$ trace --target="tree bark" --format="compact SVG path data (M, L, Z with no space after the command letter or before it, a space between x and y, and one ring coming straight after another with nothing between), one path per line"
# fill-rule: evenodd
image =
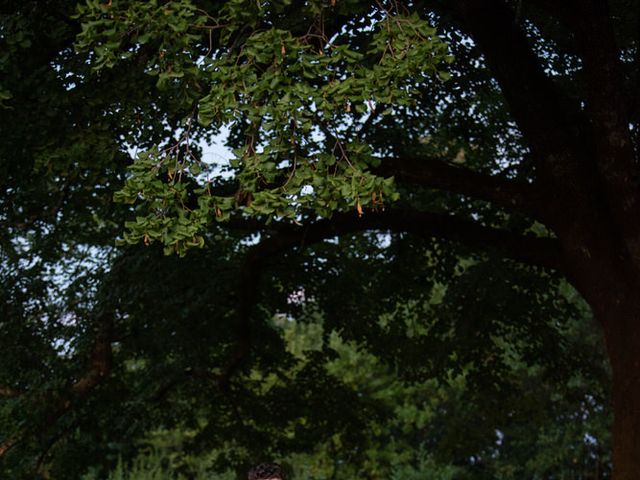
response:
M603 329L605 343L612 373L611 404L614 418L612 431L613 445L613 480L637 480L640 476L640 327L640 277L621 246L617 232L609 225L593 222L590 230L586 225L578 226L565 221L567 227L557 226L564 254L567 277L591 307L594 316ZM575 204L571 210L578 209ZM577 212L576 217L582 216Z
M640 331L637 326L640 319L640 296L637 289L629 290L624 300L618 301L620 292L611 292L613 300L610 305L598 305L596 315L604 326L605 340L612 371L612 404L614 416L613 429L613 479L618 480L637 480L640 476Z

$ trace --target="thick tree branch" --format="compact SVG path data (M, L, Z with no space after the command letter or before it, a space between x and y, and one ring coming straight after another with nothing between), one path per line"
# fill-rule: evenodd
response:
M603 167L614 178L618 168L601 160L606 149L597 145L604 140L598 137L607 134L595 128L594 121L545 73L516 17L515 11L503 0L452 0L439 4L458 20L462 29L471 35L480 49L500 86L513 115L520 128L537 164L536 184L545 192L546 202L543 220L555 230L563 243L564 252L570 252L575 266L583 261L594 262L584 252L610 252L608 260L614 259L633 275L640 270L640 247L635 230L640 228L637 224L635 193L625 185L616 187L603 185ZM574 8L558 7L556 11L564 25L578 21L576 11L589 8L597 10L593 5L576 7L577 0L567 0ZM583 33L595 43L600 37L587 28ZM608 136L605 142L619 143L618 134ZM613 213L623 202L629 202L621 213ZM607 100L603 98L601 103L604 109ZM610 201L617 195L622 200ZM623 163L626 153L621 153Z
M640 114L640 15L638 15L636 27L636 34L635 39L636 51L633 62L630 68L627 90L627 96L629 100L629 114L632 121L637 124L638 117Z
M500 87L513 116L520 129L536 163L536 186L545 192L543 222L553 227L561 238L571 242L589 237L594 230L611 231L611 214L601 201L604 196L594 153L595 147L593 127L578 103L566 94L545 72L517 18L515 10L504 0L453 0L441 3L475 41L485 58ZM565 14L564 9L558 9L561 15ZM611 247L616 242L610 240Z
M486 60L499 83L516 121L537 158L544 159L565 151L568 146L580 149L580 143L586 122L578 105L567 96L560 89L544 72L525 35L517 21L515 11L502 0L457 0L447 3L453 14L474 39L485 56Z
M530 235L519 235L503 230L483 226L476 222L448 215L424 212L390 210L385 212L368 212L361 217L353 213L344 213L336 214L330 219L320 220L307 226L284 226L276 227L276 233L250 248L240 273L238 308L238 332L236 348L228 364L221 375L215 379L226 389L230 379L248 356L252 343L251 316L259 291L259 284L264 268L265 262L274 256L293 248L306 246L330 238L363 231L376 230L413 234L425 238L439 237L486 249L495 249L518 261L532 265L559 270L563 270L563 261L561 247L557 240L549 238L541 238Z
M112 349L111 344L113 333L113 320L111 314L103 314L103 318L99 319L99 325L90 358L89 365L83 376L76 380L72 385L69 392L69 401L72 396L83 397L99 384L103 379L110 374L112 367Z
M368 230L385 230L398 233L408 233L427 238L437 237L463 243L475 247L498 250L515 260L532 265L561 270L563 266L562 255L559 244L555 239L541 238L530 235L520 235L503 230L483 226L474 221L460 218L450 215L426 212L389 210L384 212L369 212L360 218L354 214L338 214L329 220L323 220L305 228L288 233L286 237L274 240L270 246L265 246L267 252L276 252L302 241L305 244L314 243L330 237Z
M456 166L442 161L424 158L414 158L404 157L396 159L386 159L373 171L383 176L393 176L401 182L418 184L422 186L436 188L482 200L491 202L498 206L521 212L540 219L544 198L534 185L483 174L466 168Z
M637 176L638 166L635 159L629 125L630 121L628 104L625 93L623 74L607 2L598 0L581 0L574 2L572 25L583 59L585 78L587 89L587 109L593 121L594 138L597 151L597 165L599 175L603 184L611 214L631 256L637 268L640 268L640 192Z

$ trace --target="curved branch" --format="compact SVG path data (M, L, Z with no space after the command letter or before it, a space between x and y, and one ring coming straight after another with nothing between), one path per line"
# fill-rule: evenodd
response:
M383 176L393 176L400 181L444 190L491 202L498 206L522 212L540 219L544 197L533 184L514 181L503 178L488 175L441 161L425 158L404 158L385 159L373 172Z
M389 210L385 212L370 212L361 217L353 213L344 213L336 214L330 219L323 219L307 226L298 227L289 225L277 227L277 232L249 249L240 273L239 290L237 345L229 362L223 373L215 378L225 390L232 376L239 368L249 354L252 341L251 316L259 291L259 284L266 260L296 246L303 247L332 237L369 230L380 230L417 235L426 238L439 237L487 249L496 249L515 260L532 265L563 271L563 259L560 243L555 239L515 234L507 231L484 226L476 222L448 215L426 212Z
M272 239L262 247L264 253L272 254L298 243L310 244L330 237L368 230L384 230L401 233L408 233L427 238L438 237L467 244L471 246L487 249L499 250L508 257L527 264L559 270L563 269L562 253L559 242L554 239L536 237L532 235L521 235L499 229L484 226L472 220L463 219L450 215L428 212L389 210L384 212L370 212L359 218L355 213L336 214L332 219L319 221L309 226L287 232L286 236Z

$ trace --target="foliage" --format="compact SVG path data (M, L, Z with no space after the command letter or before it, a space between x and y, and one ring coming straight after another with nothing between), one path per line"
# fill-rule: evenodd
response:
M588 478L596 471L606 475L609 461L606 452L608 418L601 402L607 397L597 376L606 375L602 365L581 358L573 365L560 366L543 357L529 363L522 360L531 354L522 334L503 324L495 326L503 332L500 338L494 333L479 344L471 359L465 350L466 346L446 345L448 359L441 373L423 374L423 379L383 361L360 342L345 339L345 332L325 331L329 320L314 306L305 305L296 319L280 314L273 319L273 327L279 331L290 357L275 372L255 366L242 381L249 390L244 394L257 396L250 412L258 416L259 405L271 405L270 398L298 392L313 403L312 396L327 396L326 387L337 380L339 395L348 395L349 401L334 407L329 397L319 400L323 408L304 409L289 416L278 410L278 427L269 431L268 454L282 459L293 467L296 479L348 479L360 476L379 478L503 479L540 478L562 474ZM577 315L571 322L547 320L551 342L558 342L573 355L592 350L598 342L596 333ZM165 439L198 436L179 428L174 434L165 433L151 437L153 446L163 441L165 455L158 459L179 458L188 442L180 445ZM431 330L429 347L446 342L450 332L433 333L440 314L418 319L418 326ZM401 333L406 349L415 342L415 323L406 322ZM196 465L215 465L213 458L225 455L220 451L205 450ZM317 434L320 426L325 429L314 443L291 455L297 443ZM328 418L332 423L341 422L341 427L329 435ZM422 307L413 302L402 316L409 319L411 310ZM182 467L172 472L191 472L184 461L176 460ZM443 308L440 298L428 302L431 308ZM260 434L265 424L257 424L251 436ZM308 384L308 375L323 388ZM266 454L257 444L255 455ZM299 408L286 401L286 408ZM204 421L196 430L207 428ZM464 352L468 358L457 359Z
M536 262L538 247L557 246L557 229L535 217L544 195L537 195L533 206L516 193L536 186L541 170L497 79L495 60L485 57L453 13L441 2L180 0L130 1L15 0L0 6L0 168L0 463L0 476L8 478L241 478L256 461L282 459L300 479L402 478L469 479L611 478L610 375L600 329L588 307L552 262ZM519 23L557 89L582 104L578 53L556 24L527 2L511 10L526 19ZM204 150L222 141L235 155L229 165L205 162ZM621 46L633 52L632 18L613 15Z
M362 212L362 205L382 206L385 198L397 198L391 180L372 175L369 168L379 163L374 150L359 138L358 131L369 117L391 115L395 108L414 106L421 80L434 73L445 79L445 73L437 69L442 62L451 61L445 44L427 22L398 6L388 7L371 3L370 11L362 12L361 2L341 2L336 9L319 2L307 2L298 13L311 24L308 28L277 17L292 7L291 2L228 1L214 14L209 14L186 0L159 5L155 2L119 2L107 5L95 0L80 10L85 23L77 45L83 49L93 48L96 58L92 68L99 70L131 57L141 47L148 53L144 72L157 77L158 89L172 89L172 94L197 107L183 122L184 133L175 145L141 153L130 169L131 175L116 198L125 202L143 201L146 214L127 224L126 243L162 241L169 251L183 252L191 246L202 246L202 233L212 218L227 219L235 208L268 219L295 218L310 210L329 218L333 212L351 207ZM239 190L232 195L217 195L206 181L213 169L191 153L191 131L195 116L203 126L230 127L245 139L232 161ZM338 15L358 7L358 15L344 31L325 32L325 15ZM198 207L187 207L188 185L183 176L203 182L194 190ZM201 52L203 38L208 35L209 49Z
M215 458L215 452L210 454L197 457L183 453L183 447L184 441L193 435L187 431L158 431L152 432L141 447L138 455L126 464L120 457L115 468L108 476L106 480L162 480L169 479L182 480L187 478L197 480L211 479L216 480L232 480L236 477L231 471L219 474L211 471L211 467ZM106 477L101 475L99 469L95 468L88 473L82 476L82 480L95 480Z

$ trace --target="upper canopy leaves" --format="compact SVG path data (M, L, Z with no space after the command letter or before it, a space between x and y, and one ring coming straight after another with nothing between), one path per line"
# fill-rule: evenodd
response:
M447 78L440 66L450 59L446 45L433 28L416 14L394 4L351 2L333 6L318 2L305 2L295 23L283 13L293 8L290 1L262 2L236 0L223 3L217 12L203 12L187 0L161 3L153 2L90 2L80 11L84 26L76 46L94 51L94 69L116 66L119 61L139 54L148 74L157 76L157 86L193 105L192 113L184 119L182 136L174 144L141 152L118 199L127 202L143 201L142 216L128 224L127 242L160 240L172 251L183 253L187 247L202 244L201 231L212 218L225 219L236 209L268 219L281 218L295 219L309 211L328 218L334 211L352 208L361 213L364 205L379 206L387 199L397 198L391 179L380 178L370 172L380 154L363 141L361 133L374 118L390 114L399 106L412 107L418 98L421 84ZM232 164L238 189L232 194L222 194L210 185L214 166L204 164L192 153L194 124L196 117L202 126L227 127L240 133L241 141ZM349 11L358 6L355 16Z

